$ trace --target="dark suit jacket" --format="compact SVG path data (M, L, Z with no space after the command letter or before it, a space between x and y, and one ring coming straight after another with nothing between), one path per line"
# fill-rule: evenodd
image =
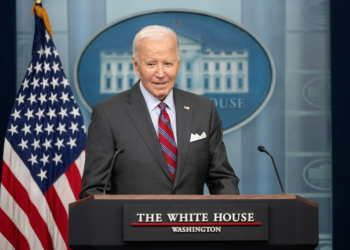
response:
M95 194L101 194L107 179L108 170L114 153L118 148L123 148L124 152L118 155L113 169L111 181L108 186L108 193L117 194L202 194L205 182L211 194L239 194L238 185L239 180L235 174L227 159L226 151L223 141L222 124L213 102L197 95L174 88L174 98L176 109L178 159L176 179L173 183L144 99L138 83L131 89L106 99L97 104L93 109L91 123L89 127L85 164L80 199ZM191 134L201 134L205 132L207 137L198 141L190 142ZM184 109L185 105L190 109Z

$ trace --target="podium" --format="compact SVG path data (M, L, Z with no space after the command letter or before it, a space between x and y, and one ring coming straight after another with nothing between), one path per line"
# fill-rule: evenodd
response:
M318 204L296 195L94 195L70 204L69 209L69 238L68 243L71 249L186 249L314 249L318 246Z

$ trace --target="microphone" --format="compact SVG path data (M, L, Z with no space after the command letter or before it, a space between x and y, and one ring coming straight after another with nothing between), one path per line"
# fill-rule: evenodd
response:
M260 145L259 147L258 145L258 150L261 152L263 152L267 154L271 157L276 173L277 177L278 177L279 183L281 187L282 191L283 196L284 195L286 194L284 190L283 185L282 185L280 177L277 169L276 166L274 159L270 153L265 149L265 147Z
M103 191L103 195L107 194L106 193L106 191L107 185L111 177L110 178L111 174L114 164L116 157L119 153L123 153L125 151L123 150L125 149L121 148L119 149L114 153L109 169L109 174L108 172L107 180L104 187Z

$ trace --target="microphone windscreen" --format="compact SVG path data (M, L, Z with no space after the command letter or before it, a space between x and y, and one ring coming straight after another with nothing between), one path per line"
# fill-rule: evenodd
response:
M259 147L258 145L258 149L260 152L264 152L265 151L265 147L260 145Z

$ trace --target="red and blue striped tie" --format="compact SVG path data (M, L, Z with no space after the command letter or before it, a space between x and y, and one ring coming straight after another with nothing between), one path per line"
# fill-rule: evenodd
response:
M164 155L166 160L167 164L169 170L173 181L174 181L176 173L177 165L177 148L169 116L166 110L167 105L163 102L159 102L158 106L161 110L159 117L158 126L159 141Z

